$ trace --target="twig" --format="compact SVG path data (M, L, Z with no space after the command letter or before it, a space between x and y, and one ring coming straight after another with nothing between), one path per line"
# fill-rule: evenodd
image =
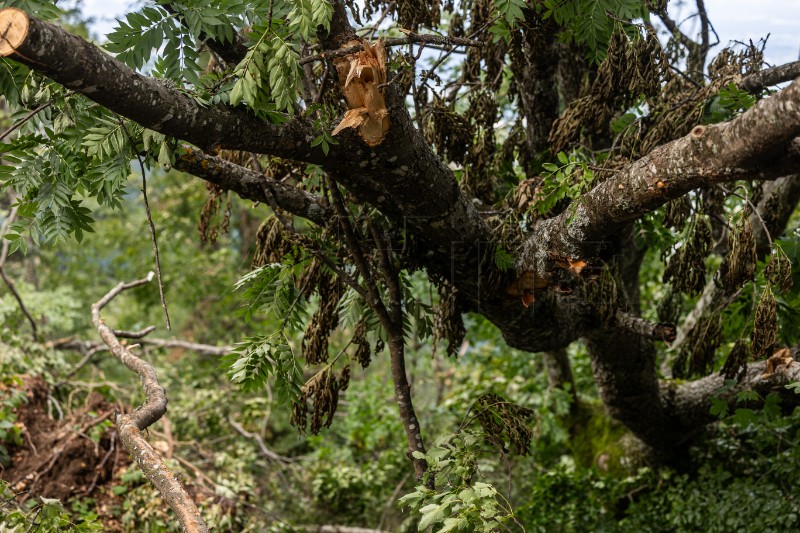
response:
M40 112L49 107L53 105L53 101L49 101L39 106L31 111L24 117L11 126L3 132L0 136L0 141L4 140L5 138L26 123L36 115Z
M4 238L12 223L16 220L17 214L18 206L14 205L10 210L0 229L0 239L3 239L2 250L0 253L0 276L16 300L20 309L30 324L34 341L38 340L38 329L35 321L25 304L15 286L15 283L7 275L4 268L9 253L11 241Z
M142 157L136 150L136 145L123 120L120 117L120 124L131 145L131 149L136 153L136 157L139 164L142 176L142 188L143 200L154 250L155 265L161 303L165 318L166 326L167 330L171 330L171 324L165 297L163 283L156 229L153 220L147 194L147 187L145 166Z
M121 344L111 328L102 319L100 312L108 303L125 290L141 286L151 281L154 275L152 271L146 278L127 283L120 283L92 306L92 322L104 342L115 357L131 370L139 375L146 398L144 404L130 414L117 414L116 419L117 429L124 447L134 458L146 476L161 493L169 507L175 512L184 530L189 533L205 533L210 532L194 502L179 481L143 436L141 432L161 418L166 411L167 400L164 390L159 383L154 369L149 363L137 357L126 347Z
M392 263L386 246L382 245L376 230L371 226L382 268L383 277L389 292L389 306L388 310L381 297L380 292L353 227L341 193L336 183L326 174L333 205L340 219L340 223L346 243L357 269L364 280L370 297L366 302L377 316L387 334L391 363L391 370L396 402L405 433L409 449L408 456L411 461L418 481L424 481L428 488L433 489L435 485L434 473L428 469L427 461L423 458L414 457L414 452L426 453L418 418L414 410L410 386L405 365L405 342L403 331L402 293L397 270Z
M401 46L408 44L420 43L450 46L466 46L479 47L483 45L482 41L466 38L445 36L426 34L410 34L404 38L389 38L382 41L385 47ZM335 50L328 50L316 55L308 56L299 60L298 64L302 66L307 63L351 55L364 49L363 43Z
M229 415L228 420L231 425L238 433L244 437L255 441L262 455L269 460L284 464L288 464L294 462L294 459L279 454L269 449L264 442L260 435L252 433L247 431L230 416Z
M140 339L144 337L156 329L155 326L149 326L139 331L114 330L114 334L119 338Z

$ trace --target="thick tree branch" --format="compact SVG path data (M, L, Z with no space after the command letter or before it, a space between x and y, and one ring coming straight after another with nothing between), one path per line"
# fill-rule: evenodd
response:
M800 60L782 65L765 69L744 77L738 87L751 92L756 92L768 87L793 80L800 76Z
M776 179L797 168L800 157L790 141L800 134L800 79L778 94L759 102L751 109L727 123L695 127L690 134L660 147L644 157L630 164L580 198L562 214L542 222L527 241L519 262L523 270L533 270L545 279L552 268L551 256L577 259L595 257L603 251L609 236L620 230L625 224L698 187L740 179Z
M306 147L314 136L298 121L292 121L282 126L269 124L243 111L217 106L202 107L190 97L161 81L141 75L92 44L56 26L32 17L15 8L7 8L0 11L0 28L28 25L23 41L13 47L7 45L0 48L0 53L44 74L66 87L147 128L185 140L206 149L218 146L288 157L298 152L298 145Z
M227 190L237 193L241 198L259 202L268 202L264 189L266 183L277 207L289 213L306 219L320 226L326 226L332 213L329 207L324 205L319 197L293 186L267 177L260 173L235 164L218 157L208 155L194 148L183 146L183 153L177 157L173 168L193 175Z
M618 309L615 316L617 325L629 331L650 339L671 342L675 340L676 332L676 328L674 324L660 323L652 323L642 318L625 312Z
M762 399L772 392L779 394L783 401L784 408L800 405L800 396L784 386L800 380L800 362L792 362L787 366L779 366L769 373L767 360L749 364L742 380L732 387L725 387L726 378L717 374L713 374L704 378L680 384L666 382L662 384L662 401L664 408L678 420L681 426L690 430L684 433L685 438L690 438L698 431L717 418L711 414L712 399L717 398L726 401L731 409L743 406L737 403L737 394L743 391L751 390L759 394ZM762 402L760 401L746 407L758 407Z
M176 514L184 530L190 533L204 533L209 531L194 502L176 477L142 435L143 431L166 413L167 401L164 390L159 383L153 367L148 363L137 357L126 347L121 344L112 330L103 320L100 313L102 309L123 291L146 284L154 277L152 271L147 278L128 283L120 283L96 303L92 305L92 321L100 336L114 356L140 377L146 397L145 403L132 413L116 415L117 429L124 447L131 454L147 477L160 492L169 506Z

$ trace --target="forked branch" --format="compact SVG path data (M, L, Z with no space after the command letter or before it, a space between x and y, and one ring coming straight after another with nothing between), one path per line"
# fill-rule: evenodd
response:
M188 533L205 533L209 531L194 502L175 475L167 466L141 433L166 413L167 401L164 389L160 386L154 369L150 364L134 355L129 348L120 343L113 329L106 325L100 314L102 309L123 291L143 285L152 280L154 275L152 271L146 278L127 283L120 283L92 306L92 322L102 339L114 356L139 376L146 396L145 403L130 414L117 414L116 421L118 433L125 448L133 457L151 483L158 489L171 509L175 512L184 531Z

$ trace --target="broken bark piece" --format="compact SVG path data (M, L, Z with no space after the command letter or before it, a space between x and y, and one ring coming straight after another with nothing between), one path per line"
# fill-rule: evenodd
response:
M386 83L386 50L382 41L378 41L373 45L367 41L350 40L343 47L363 44L364 50L333 60L338 72L339 83L349 108L350 108L332 134L336 135L345 128L358 128L359 135L368 146L375 146L381 143L389 129L390 121L381 86Z

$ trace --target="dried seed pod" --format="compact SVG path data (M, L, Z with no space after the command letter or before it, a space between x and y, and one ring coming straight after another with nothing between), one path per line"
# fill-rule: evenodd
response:
M308 365L315 365L327 362L330 335L338 325L339 318L338 305L343 293L343 288L340 281L329 274L325 273L321 277L317 289L319 293L319 307L312 317L307 326L302 341L302 353Z
M672 281L673 290L692 295L699 294L704 288L706 281L705 277L706 271L705 260L709 253L712 243L711 226L706 216L700 215L695 217L691 234L685 245L678 250L671 258L664 274L664 282Z
M691 203L686 195L684 195L669 202L665 205L664 216L664 226L670 228L681 230L689 217L691 213Z
M312 401L310 432L315 435L324 427L330 427L338 405L340 393L348 388L350 377L350 369L349 365L343 368L337 380L333 368L327 367L310 379L301 389L300 397L295 401L290 421L302 434L309 425L308 417L309 413L308 401Z
M740 382L746 374L747 364L750 360L752 356L750 343L745 339L740 338L736 342L730 352L723 367L719 373L727 379L735 379Z
M198 227L202 244L214 244L220 234L227 233L229 228L231 213L231 200L229 191L211 183L207 183L206 187L209 192L208 198L201 211ZM226 200L224 210L222 207L222 197L225 196Z
M740 219L728 236L728 250L721 268L723 283L727 293L731 294L745 283L754 279L757 258L756 253L756 245L750 221L750 209L745 209Z
M765 269L765 276L770 283L780 287L780 292L784 293L791 289L793 285L791 267L791 263L782 248L776 245L772 252L768 263Z
M509 402L495 394L489 393L481 396L477 399L473 408L477 412L476 417L484 432L488 442L506 452L506 442L512 447L518 455L527 455L530 451L530 445L534 434L529 422L536 413L532 410Z
M446 354L451 357L455 356L463 342L466 332L461 312L457 304L457 298L456 289L448 281L443 281L438 285L439 298L439 302L435 309L434 326L434 345L438 339L445 339L447 343Z
M778 327L777 320L777 307L775 298L770 284L767 285L761 295L755 314L754 323L754 328L752 338L752 351L754 360L759 360L769 356L777 338Z
M722 341L722 320L719 314L708 315L704 313L687 335L687 340L672 366L673 378L683 378L706 375L712 369L716 353Z
M362 368L366 368L371 363L371 352L370 345L366 337L367 331L367 325L366 318L362 318L356 325L353 337L351 343L356 346L356 350L352 358L359 363Z

